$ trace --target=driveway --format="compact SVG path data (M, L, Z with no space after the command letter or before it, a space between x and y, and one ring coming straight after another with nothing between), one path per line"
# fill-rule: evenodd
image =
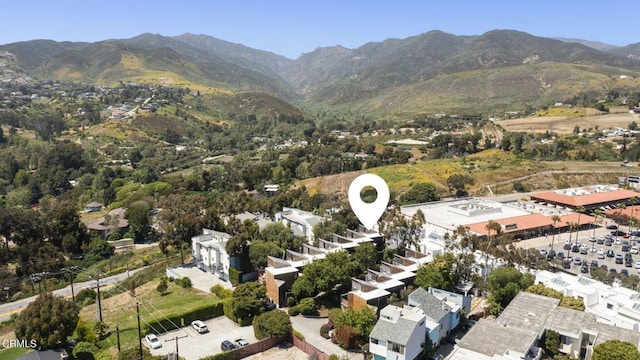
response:
M341 356L346 354L349 359L362 359L362 354L345 351L328 339L323 338L320 334L320 327L328 322L328 318L310 318L299 315L291 318L291 321L294 329L303 334L306 341L325 353L329 355L335 354Z
M210 320L204 321L210 332L203 334L197 333L193 328L189 326L163 334L158 336L162 344L162 348L151 350L151 355L165 355L176 352L176 346L175 339L178 338L178 352L179 356L187 360L197 360L205 356L217 354L222 352L220 346L223 340L229 340L233 342L235 339L242 338L246 339L249 343L253 343L257 341L254 335L252 326L241 327L226 317L222 316Z
M170 268L171 271L183 277L189 277L191 280L193 288L209 293L212 286L219 284L228 289L232 289L233 288L232 284L228 281L221 280L219 277L211 273L206 272L200 269L192 263L190 264L186 264L178 267Z

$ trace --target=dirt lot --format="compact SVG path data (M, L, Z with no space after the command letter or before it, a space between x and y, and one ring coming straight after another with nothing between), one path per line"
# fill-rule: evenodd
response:
M285 346L277 346L270 349L261 353L250 356L244 359L255 360L265 360L269 359L288 360L292 360L307 359L309 356L301 350L289 344Z
M552 131L559 134L570 134L577 125L582 129L606 129L614 127L621 127L625 128L633 121L640 121L640 115L620 112L620 113L591 116L576 117L560 116L529 117L525 118L500 120L494 122L509 131L539 132Z

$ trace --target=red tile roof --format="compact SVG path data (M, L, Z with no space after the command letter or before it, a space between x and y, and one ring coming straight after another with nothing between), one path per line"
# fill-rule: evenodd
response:
M492 220L502 225L503 228L502 233L508 233L530 229L533 229L553 225L551 218L538 213L524 215L496 220ZM486 226L488 222L482 222L466 225L470 230L479 234L487 235L487 231ZM510 229L505 229L505 225L512 225L515 224L515 227Z
M524 231L544 227L553 227L553 222L550 216L547 216L537 213L507 218L494 221L502 225L503 228L502 233L510 233L520 231ZM560 216L560 220L556 224L556 228L566 227L568 223L578 223L578 213L573 213L564 216ZM486 226L488 222L481 222L472 224L466 225L470 230L479 234L487 235ZM596 221L594 217L584 214L580 214L580 224L585 225ZM507 225L515 225L515 227L507 229L504 227Z
M580 195L570 195L560 194L553 191L545 192L532 195L530 196L534 200L551 202L573 207L595 205L603 203L626 200L635 197L640 197L640 193L634 191L623 189L618 189L614 190Z
M625 215L629 217L633 217L640 218L640 206L636 205L634 206L630 206L623 209L619 208L612 209L604 211L604 214L609 216L612 215Z

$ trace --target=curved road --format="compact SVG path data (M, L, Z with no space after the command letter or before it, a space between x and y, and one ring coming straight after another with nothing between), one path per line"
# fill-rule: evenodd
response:
M37 296L33 296L28 298L17 300L13 302L2 304L0 304L0 322L9 320L11 315L20 311L37 298ZM100 279L100 286L106 289L113 286L119 282L124 280L129 276L134 274L138 271L142 270L144 268L139 268L111 276ZM81 290L89 287L94 288L98 285L96 279L84 282L74 283L74 291L76 294ZM67 286L67 287L53 291L53 295L68 297L66 298L71 298L71 286Z

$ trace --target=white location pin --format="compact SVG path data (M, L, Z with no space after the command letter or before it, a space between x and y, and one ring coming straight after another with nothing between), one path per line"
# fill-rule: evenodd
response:
M364 174L359 176L350 184L348 192L348 198L352 209L359 220L367 229L372 229L384 212L388 204L390 194L388 186L384 179L374 174ZM363 201L360 194L362 189L367 186L371 186L377 191L377 197L375 201L371 203L367 203Z

